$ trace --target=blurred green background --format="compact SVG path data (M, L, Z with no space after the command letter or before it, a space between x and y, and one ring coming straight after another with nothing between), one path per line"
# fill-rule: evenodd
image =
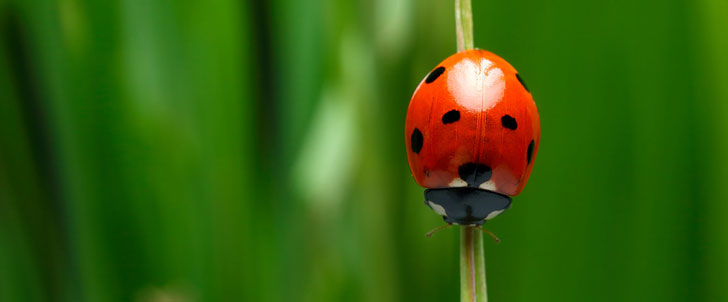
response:
M458 297L458 231L452 228L427 239L423 234L443 221L422 203L422 191L409 175L403 138L403 126L408 101L417 84L435 65L455 51L454 11L451 0L266 1L110 0L0 0L0 301L456 301ZM542 142L530 182L508 212L487 224L503 242L485 241L489 293L492 301L728 301L728 19L728 0L612 1L473 1L475 44L508 59L526 80L538 105L542 123Z

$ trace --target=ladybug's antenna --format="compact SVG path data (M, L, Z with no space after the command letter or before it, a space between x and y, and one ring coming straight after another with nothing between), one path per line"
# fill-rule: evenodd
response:
M492 231L485 229L482 228L482 226L477 226L476 229L480 230L480 231L489 235L493 238L496 243L499 243L500 241L500 240Z
M447 228L452 227L452 224L448 223L449 224L442 225L435 228L430 231L426 234L426 237L430 237L435 233L439 231Z

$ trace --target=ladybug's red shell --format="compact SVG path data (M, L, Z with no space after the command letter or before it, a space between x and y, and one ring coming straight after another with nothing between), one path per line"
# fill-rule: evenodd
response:
M412 174L419 185L429 188L474 187L511 196L518 195L526 184L536 156L540 139L540 122L535 102L517 72L508 62L492 53L482 50L466 50L447 58L420 83L409 104L405 128L408 159Z

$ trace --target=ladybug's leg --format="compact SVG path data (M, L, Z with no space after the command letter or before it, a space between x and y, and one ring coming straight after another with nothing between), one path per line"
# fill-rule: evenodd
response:
M451 227L452 225L451 223L447 223L449 224L442 225L435 228L430 231L426 234L426 237L430 237L435 233L441 230Z
M479 225L480 226L476 226L475 228L489 235L493 238L496 243L499 243L500 241L500 240L492 231L485 229L481 228L483 227Z

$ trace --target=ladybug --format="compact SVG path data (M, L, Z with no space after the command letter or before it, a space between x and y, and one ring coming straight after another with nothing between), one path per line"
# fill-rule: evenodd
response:
M484 50L474 49L459 52L444 60L421 81L410 100L405 125L405 138L409 165L413 177L420 186L425 187L425 204L441 215L448 224L479 226L511 207L511 197L519 194L526 184L535 160L540 139L540 122L536 105L522 78L510 64L499 56Z

